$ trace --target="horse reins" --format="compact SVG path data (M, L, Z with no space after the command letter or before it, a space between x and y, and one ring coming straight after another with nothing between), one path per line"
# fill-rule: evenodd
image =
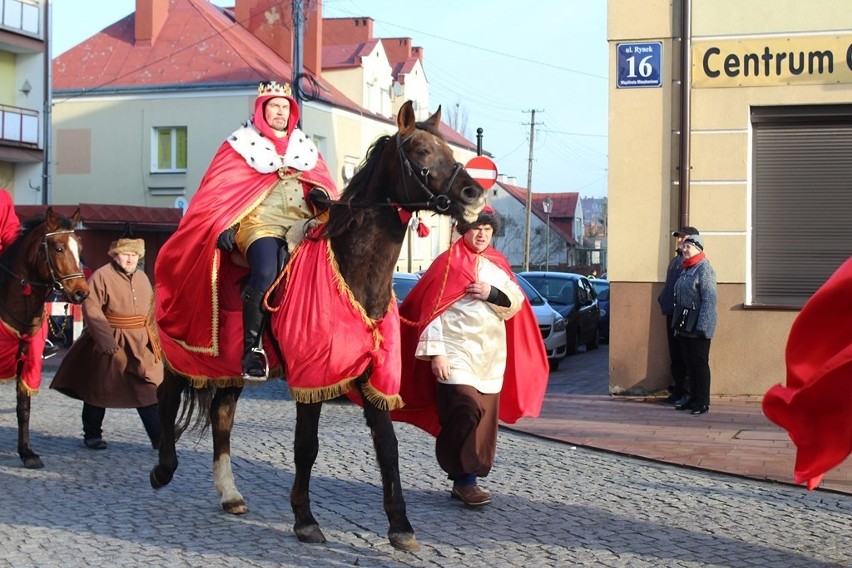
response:
M407 179L411 177L418 186L428 197L427 202L409 202L398 205L409 207L423 206L427 208L433 208L440 213L446 213L453 202L447 194L436 195L432 192L424 181L428 183L429 168L421 168L416 174L408 157L405 153L403 146L411 137L413 133L403 139L398 131L396 137L397 150L401 166L405 174L402 178L403 184L403 192L405 199L409 199L407 184ZM465 167L457 161L445 187L449 191L460 171Z
M26 290L27 286L45 288L52 288L57 291L62 291L62 284L64 281L76 278L85 278L85 274L81 272L61 276L57 276L57 271L51 259L48 249L47 237L62 234L75 233L75 230L62 230L43 234L41 247L44 251L46 260L52 281L45 282L30 280L20 277L8 267L4 264L0 263L0 269L16 279L21 287ZM4 301L3 306L8 316L15 320L19 324L24 325L28 325L28 321L21 321L7 310ZM30 295L25 292L24 296Z
M52 279L51 283L42 285L52 285L56 291L62 291L62 283L67 280L79 278L85 278L84 272L74 273L57 277L57 272L48 250L47 238L51 236L64 234L75 233L75 230L61 230L48 233L45 233L42 239L42 247L44 250L47 263L50 273Z

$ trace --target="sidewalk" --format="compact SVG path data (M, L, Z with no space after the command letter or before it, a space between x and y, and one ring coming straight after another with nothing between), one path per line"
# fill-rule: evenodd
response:
M709 414L697 416L674 410L672 406L658 404L655 397L609 396L608 391L608 345L588 353L581 352L562 361L559 370L552 372L541 414L537 419L525 419L505 428L568 443L682 466L709 470L763 480L793 484L795 449L786 432L762 415L760 396L713 397ZM826 475L820 488L852 495L852 460L848 459Z
M792 484L796 450L785 431L769 421L762 413L760 396L713 397L709 414L697 416L674 410L672 406L660 405L654 397L610 396L608 381L609 348L605 345L589 353L581 352L562 361L558 370L550 373L548 389L540 417L533 419L523 419L505 428L567 443L681 466L708 470L762 480ZM848 459L826 475L820 489L852 495L852 459ZM67 349L62 349L57 355L45 361L43 372L53 374Z

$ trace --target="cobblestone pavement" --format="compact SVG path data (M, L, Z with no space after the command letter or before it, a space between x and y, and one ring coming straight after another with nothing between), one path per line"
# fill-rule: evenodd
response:
M819 492L642 461L502 430L495 469L482 485L495 493L492 506L470 511L449 498L449 485L434 461L432 439L413 427L398 424L402 472L409 514L422 548L417 554L394 551L386 539L387 521L381 507L381 490L369 435L359 408L348 403L327 403L322 414L320 455L313 474L312 500L315 513L329 541L324 545L303 545L294 537L288 495L292 480L292 433L296 409L280 381L246 389L239 404L233 442L235 477L252 510L245 516L229 516L221 510L212 484L210 436L187 435L178 445L181 464L172 483L160 491L151 490L147 476L156 459L134 410L108 410L104 430L110 448L99 452L82 447L79 403L44 387L33 400L32 441L47 467L35 471L22 468L15 449L14 384L0 384L0 542L0 567L155 566L438 566L505 567L550 566L751 566L793 567L852 566L852 496Z

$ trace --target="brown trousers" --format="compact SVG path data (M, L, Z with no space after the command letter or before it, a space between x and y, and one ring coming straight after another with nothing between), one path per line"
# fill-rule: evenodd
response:
M499 394L484 394L467 385L451 385L439 383L436 386L437 405L441 431L436 440L436 457L441 468L453 479L472 473L480 477L487 476L493 464L496 448L498 426Z

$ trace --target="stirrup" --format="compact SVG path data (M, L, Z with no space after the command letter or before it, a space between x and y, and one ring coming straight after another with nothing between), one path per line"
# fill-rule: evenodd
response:
M264 370L262 376L248 374L243 368L242 378L245 380L250 381L262 382L267 380L269 375L269 365L267 356L262 347L253 347L249 350L251 354L257 354L262 358Z

